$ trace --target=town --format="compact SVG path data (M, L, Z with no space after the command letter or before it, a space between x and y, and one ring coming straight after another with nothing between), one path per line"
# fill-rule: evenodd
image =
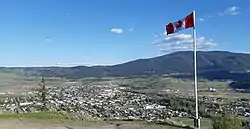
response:
M171 98L166 95L159 95L144 94L131 91L130 87L123 87L112 81L104 81L83 85L73 85L69 84L65 86L51 87L45 89L45 99L42 99L41 91L39 90L30 91L18 96L16 95L4 95L7 97L1 100L1 113L16 113L39 112L43 108L50 111L61 111L76 114L77 119L92 118L108 120L140 120L157 123L162 122L169 122L176 123L172 118L192 118L194 113L193 110L194 105L192 96L171 96ZM250 100L248 99L231 101L226 98L219 98L203 96L199 98L200 104L200 117L210 117L217 114L224 113L229 113L244 117L250 117ZM180 126L186 126L180 123L179 122Z

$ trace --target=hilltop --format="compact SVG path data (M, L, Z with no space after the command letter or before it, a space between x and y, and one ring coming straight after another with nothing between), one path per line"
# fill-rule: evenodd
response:
M60 77L73 78L94 77L117 76L121 76L126 77L131 76L154 75L162 75L177 74L179 75L174 77L185 77L182 75L189 75L190 78L193 71L193 51L182 51L180 52L176 52L153 58L145 59L140 59L121 64L110 66L93 66L89 67L85 66L67 67L42 67L10 68L1 68L4 69L9 69L21 71L30 74L41 74L47 77ZM245 78L250 77L249 71L250 69L250 54L239 53L235 53L224 51L199 51L197 55L198 63L198 70L201 77L212 79L217 79L215 78L224 79L229 79L234 77L239 78L238 76Z

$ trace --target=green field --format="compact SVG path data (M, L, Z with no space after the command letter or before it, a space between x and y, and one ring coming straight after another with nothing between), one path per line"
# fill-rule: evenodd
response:
M6 71L0 70L0 89L1 93L13 92L16 93L27 91L35 87L39 87L39 83L41 82L41 77L37 76L29 75L27 75L19 71ZM46 86L50 87L55 86L60 86L67 85L65 82L69 81L66 79L59 78L55 78L49 77L51 78L45 78L46 82Z
M193 84L193 80L182 79L178 79L165 77L158 77L156 78L152 77L150 78L136 78L124 79L122 80L123 84L126 84L130 86L135 91L143 93L160 93L158 92L164 93L162 90L169 90L169 92L164 92L166 93L164 94L168 94L179 95L177 94L188 96L192 96L194 92L193 91L194 89ZM199 80L198 85L198 92L199 90L198 96L218 97L225 98L233 99L244 98L250 98L250 94L248 93L239 93L231 90L230 92L228 89L228 82L224 81L210 81L202 79L203 80ZM218 92L209 92L207 88L212 87L218 90L216 91Z
M171 118L174 120L182 123L189 126L193 126L194 124L194 123L193 119L187 118ZM204 128L211 128L212 127L212 123L211 119L203 118L200 120L201 127Z

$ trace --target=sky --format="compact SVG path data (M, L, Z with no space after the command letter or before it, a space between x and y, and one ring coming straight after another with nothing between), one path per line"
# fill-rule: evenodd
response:
M192 29L183 30L171 35L166 35L165 30L165 25L185 17L194 10L196 11L196 25L198 50L215 50L237 52L250 53L250 26L248 22L250 19L250 0L191 0L187 1L165 0L39 0L0 0L0 42L1 46L0 57L0 66L12 67L13 66L68 66L85 65L89 66L98 65L109 65L118 64L138 59L155 57L177 51L181 51L192 50Z

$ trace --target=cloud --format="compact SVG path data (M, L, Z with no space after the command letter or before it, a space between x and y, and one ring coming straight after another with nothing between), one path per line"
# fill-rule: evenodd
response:
M212 15L208 15L207 18L212 18L213 16Z
M199 21L204 21L204 18L199 18Z
M239 10L240 8L236 6L232 6L228 8L223 12L219 12L219 16L228 15L237 15L241 13Z
M51 40L51 38L50 37L46 37L45 40L45 41L50 42Z
M58 62L54 65L58 66L63 65L62 63Z
M159 46L160 51L164 53L168 53L178 51L184 51L193 50L193 39L191 34L175 34L167 36L166 37L165 35L163 39L159 39L153 42L158 48ZM213 42L213 40L212 39L208 39L204 37L197 37L196 42L197 40L197 49L200 50L206 50L211 48L217 46L217 43Z
M114 28L110 29L110 32L117 34L119 34L123 33L123 29L119 28Z
M72 16L72 13L68 12L67 14L68 16Z
M157 38L159 36L157 34L153 34L154 38Z
M133 32L135 29L136 28L132 27L128 29L129 32Z

